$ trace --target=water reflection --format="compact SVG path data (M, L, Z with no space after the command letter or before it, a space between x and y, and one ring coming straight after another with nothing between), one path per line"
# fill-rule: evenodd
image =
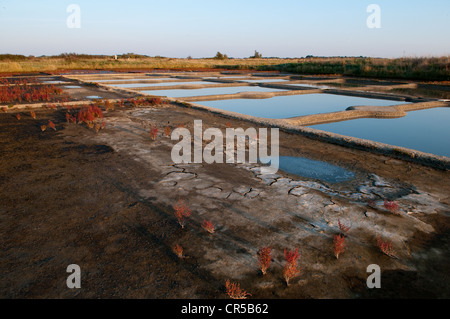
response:
M310 126L313 128L353 137L371 140L397 146L409 148L437 155L450 157L450 108L436 108L417 111L410 111L405 117L392 119L360 119Z
M314 160L302 157L279 156L279 169L287 173L296 175L307 178L318 180L329 183L340 183L356 178L354 173L339 166L333 165L326 162Z

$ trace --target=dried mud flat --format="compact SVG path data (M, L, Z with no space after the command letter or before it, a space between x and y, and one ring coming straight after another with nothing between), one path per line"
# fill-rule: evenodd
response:
M0 297L8 298L227 298L224 285L227 279L237 282L255 298L446 298L450 295L450 197L449 172L422 166L370 153L321 142L297 135L280 132L280 155L306 157L339 165L355 172L356 178L346 183L329 184L279 172L275 175L261 175L259 166L247 164L193 164L173 165L170 154L174 142L160 134L166 125L175 128L179 123L192 130L194 120L203 119L203 128L216 127L225 130L228 121L234 127L255 126L245 122L171 104L159 107L129 108L105 112L106 128L98 133L79 125L65 123L65 111L36 110L37 120L24 116L19 122L13 114L0 114L0 228L2 233L0 267ZM299 262L301 272L287 287L282 275L284 249L292 250L298 247L301 255ZM333 236L339 232L338 220L352 226L347 235L347 248L337 260L333 253ZM66 287L66 267L77 263L82 269L82 289L71 290ZM272 246L272 263L266 276L259 274L256 253L263 246ZM180 198L193 210L185 228L179 227L172 208ZM367 289L367 267L370 263L381 266L381 289ZM394 243L395 259L382 254L377 246L377 235ZM381 204L384 199L398 200L401 215L390 214ZM204 219L216 222L216 232L210 235L200 226ZM39 125L50 119L56 123L58 130L41 132ZM178 258L171 250L176 243L184 248L185 258ZM148 131L155 124L160 132L155 142L151 140Z

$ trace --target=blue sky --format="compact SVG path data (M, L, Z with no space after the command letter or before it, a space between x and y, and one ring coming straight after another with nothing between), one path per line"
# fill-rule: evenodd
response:
M0 53L11 53L29 55L51 55L69 52L96 54L119 54L131 52L153 56L184 57L212 57L219 51L231 57L248 57L257 50L267 57L300 57L308 55L325 56L361 56L388 57L450 55L450 0L419 1L415 0L318 0L314 1L294 0L267 1L263 0L190 0L143 1L139 0L116 1L54 0L0 0ZM377 4L381 9L381 29L371 29L367 27L366 21L370 14L366 10L370 4ZM81 28L68 28L66 21L70 14L65 11L70 4L77 4L80 8L80 18Z

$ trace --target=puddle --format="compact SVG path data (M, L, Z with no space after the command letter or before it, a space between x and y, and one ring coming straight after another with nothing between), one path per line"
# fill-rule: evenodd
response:
M91 96L86 96L87 99L102 99L102 97L100 96L93 95Z
M196 103L220 109L258 117L277 119L287 118L322 113L327 113L331 112L344 111L350 106L365 105L386 106L391 105L404 104L405 102L386 100L365 98L349 96L328 94L306 94L302 95L278 96L267 99L240 99L209 101L200 101Z
M334 165L321 161L313 160L301 157L279 156L279 169L287 173L306 178L314 179L333 184L337 183L346 182L356 177L354 173L339 166Z
M177 98L186 97L201 96L212 95L233 94L243 92L263 92L286 91L279 89L266 88L255 86L243 86L241 87L223 87L205 88L189 90L185 90L181 89L177 90L154 90L142 91L145 93L155 95L172 97Z
M450 157L450 108L440 107L426 110L410 111L405 117L390 119L355 119L346 121L310 126L313 128L335 133L384 143L392 145L399 146L437 155Z
M70 89L74 89L83 88L80 86L72 85L74 86L64 86L64 88Z

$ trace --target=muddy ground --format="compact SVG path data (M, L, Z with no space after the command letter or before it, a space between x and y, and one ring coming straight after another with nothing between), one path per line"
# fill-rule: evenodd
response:
M11 112L0 114L0 210L1 251L0 298L227 298L224 284L227 279L237 282L254 298L448 298L450 294L450 173L366 152L325 143L284 132L280 133L280 155L305 157L330 163L352 170L356 178L344 183L332 184L279 172L275 175L262 175L257 164L172 164L170 153L175 142L164 136L164 126L177 127L180 123L192 131L194 120L203 119L203 128L247 127L251 124L172 104L158 107L120 108L105 113L106 128L98 133L82 125L66 124L64 110L36 110L36 121L23 110L21 121ZM301 272L287 287L282 274L284 249L294 250L299 247ZM351 226L346 238L347 247L337 260L333 253L333 236L339 233L338 220ZM256 252L263 246L272 246L272 262L265 277L258 270ZM66 267L77 263L81 268L81 289L68 290ZM177 222L173 207L180 198L193 210L184 229ZM372 263L381 267L381 289L367 289L367 267ZM381 253L377 246L377 236L392 241L395 251L394 258ZM382 204L384 199L397 200L401 208L398 215L387 211ZM209 234L200 226L205 218L217 224L215 234ZM184 248L185 258L178 258L171 249L177 243ZM57 131L39 129L50 119L57 124ZM152 125L160 129L155 142L148 133Z

